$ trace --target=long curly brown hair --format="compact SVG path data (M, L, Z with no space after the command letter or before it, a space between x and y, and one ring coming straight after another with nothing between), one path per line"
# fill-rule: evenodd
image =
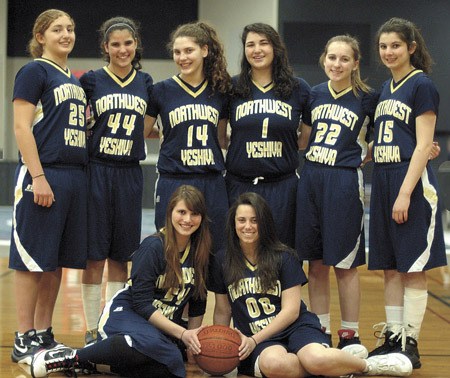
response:
M218 37L217 33L214 28L204 22L194 22L181 25L171 33L170 41L167 45L167 49L172 53L175 39L179 37L189 37L193 39L195 43L202 47L206 45L208 48L208 54L204 59L203 70L205 77L211 85L213 92L216 91L223 94L229 93L231 86L231 78L227 70L227 64L223 46Z

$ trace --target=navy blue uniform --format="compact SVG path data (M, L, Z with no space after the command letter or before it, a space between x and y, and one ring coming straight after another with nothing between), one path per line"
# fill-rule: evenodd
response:
M180 257L180 262L182 267L183 285L174 290L165 289L162 284L165 277L166 263L162 238L153 234L145 239L137 251L133 254L132 261L131 281L129 286L118 292L110 302L106 305L100 318L98 326L99 332L98 336L100 340L119 334L131 339L131 346L143 354L167 366L170 372L177 376L184 377L186 373L181 352L173 339L164 334L147 320L156 311L161 311L163 315L176 323L181 324L181 318L185 305L189 302L189 317L203 316L206 308L206 301L193 298L195 272L193 267L194 247L189 245ZM123 365L127 365L127 361L122 361ZM129 361L131 366L134 361Z
M231 137L226 159L227 174L226 178L228 195L230 204L234 202L241 193L248 192L255 192L261 195L268 203L276 219L277 232L281 241L293 247L295 243L295 205L298 177L296 171L299 165L298 140L298 131L301 120L309 124L305 111L310 88L304 80L297 78L297 84L289 100L282 100L276 97L273 83L264 88L253 82L251 86L251 98L247 99L239 98L233 98L230 103L230 117Z
M304 285L307 281L299 260L292 254L288 252L283 252L279 266L273 268L278 270L278 279L274 287L266 292L261 292L259 280L256 276L258 267L253 265L246 261L245 277L239 280L237 286L226 282L224 275L224 251L221 251L216 258L213 267L213 276L217 278L211 290L219 294L227 294L231 308L234 327L240 330L245 336L250 337L266 327L281 311L281 299L282 291L298 285ZM296 353L304 346L311 343L327 344L329 340L323 332L319 321L316 315L308 311L304 302L300 301L299 305L300 315L293 323L280 333L258 344L250 356L239 364L238 373L254 376L254 369L257 358L264 349L273 345L282 345L291 353Z
M409 163L416 146L416 118L427 111L431 111L438 115L439 94L429 77L420 70L414 70L397 84L391 79L383 84L375 115L375 122L373 152L374 168L372 182L369 239L369 269L395 269L401 272L418 272L446 265L446 258L441 215L437 193L437 182L431 167L427 165L412 194L408 211L408 221L398 225L392 218L392 209L408 169Z
M69 69L63 69L55 63L47 59L39 58L27 64L19 70L15 82L13 99L22 99L36 106L32 129L41 162L48 182L54 194L56 202L49 208L43 207L34 203L32 180L25 161L21 157L15 175L15 194L9 268L25 271L53 271L59 267L84 268L86 263L87 247L86 237L87 233L86 175L85 168L88 158L86 143L86 129L85 118L86 96L79 82L71 73Z
M119 78L106 67L88 72L81 77L80 81L86 93L94 119L94 126L90 129L88 142L90 159L88 172L89 186L88 213L88 234L89 260L103 260L109 257L117 261L128 261L131 254L139 245L141 232L143 177L139 161L145 159L144 128L144 120L153 85L153 81L150 75L134 69L123 79Z
M300 175L297 196L296 248L302 260L323 260L324 264L346 269L353 268L365 263L364 207L364 183L360 166L367 152L367 129L372 124L377 98L376 94L359 91L357 97L353 92L352 86L338 93L335 92L328 81L313 87L308 106L311 112L311 135L305 154L306 161Z
M211 87L206 80L195 89L177 76L171 78L155 84L149 108L149 114L155 118L159 115L161 119L162 129L161 143L157 168L159 175L155 191L155 223L157 230L164 226L166 209L169 199L177 187L188 184L197 187L204 195L211 224L210 228L216 249L222 246L224 242L225 219L228 208L228 202L223 173L225 166L217 135L217 127L219 120L227 118L227 97L218 93L212 94Z

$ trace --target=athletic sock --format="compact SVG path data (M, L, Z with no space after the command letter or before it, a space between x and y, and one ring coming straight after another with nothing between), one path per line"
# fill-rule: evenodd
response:
M385 306L385 307L387 330L392 332L396 334L400 332L403 325L403 316L404 310L403 306Z
M418 339L427 305L427 301L428 295L427 290L416 289L410 288L405 288L404 301L404 306L403 323L405 327L406 331L406 335L412 337L416 340Z
M327 334L331 334L331 328L330 313L327 313L323 314L317 315L321 324L321 325Z
M120 290L123 288L124 288L125 282L118 282L108 281L106 286L105 301L106 302L110 301L115 294Z
M82 284L81 288L82 290L82 298L85 317L87 330L96 329L98 321L101 302L102 296L102 284Z
M352 330L355 332L354 337L359 337L359 322L350 322L342 320L341 323L341 329L347 329Z

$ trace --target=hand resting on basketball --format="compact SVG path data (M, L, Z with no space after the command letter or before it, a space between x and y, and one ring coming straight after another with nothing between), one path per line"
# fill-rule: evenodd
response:
M253 351L257 345L255 340L251 337L248 337L241 333L239 329L235 328L235 329L239 334L241 338L242 342L239 348L239 359L242 360L246 359Z
M206 327L207 326L203 326L193 329L188 329L184 331L183 332L181 339L185 345L187 349L188 353L191 353L195 355L200 353L201 351L201 345L197 335L200 331Z

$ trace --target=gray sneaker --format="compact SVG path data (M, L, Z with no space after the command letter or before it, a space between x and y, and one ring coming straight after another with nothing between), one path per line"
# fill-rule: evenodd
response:
M89 345L97 342L97 333L98 333L97 329L94 329L86 331L85 336L85 345Z
M372 356L366 359L368 367L368 371L364 373L364 375L375 376L375 375L394 376L408 376L412 374L413 367L411 362L409 358L403 354L399 353L390 353L388 354Z

